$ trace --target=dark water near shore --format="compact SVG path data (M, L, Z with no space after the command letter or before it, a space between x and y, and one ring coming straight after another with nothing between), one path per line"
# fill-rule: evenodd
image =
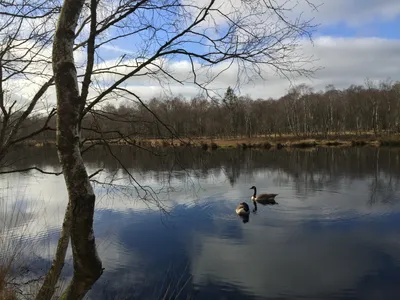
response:
M112 149L127 169L122 168L113 158L102 151L96 151L85 158L90 173L104 169L96 179L113 185L94 183L97 200L95 220L95 235L105 272L88 295L88 299L161 299L167 293L166 299L216 299L400 299L400 150L387 148L365 148L297 150L246 151L231 149L208 152L183 149L155 156L150 153L122 147ZM12 174L2 177L1 184L5 202L0 208L2 219L10 218L10 210L17 205L21 216L17 222L7 222L15 238L23 232L25 240L32 245L25 253L29 259L29 268L36 274L49 267L55 249L67 198L63 178L34 172L27 174ZM28 148L17 161L18 167L38 166L49 171L59 170L55 149ZM259 205L246 224L235 214L235 208L239 202L245 201L251 205L251 185L257 186L259 192L278 193L276 206ZM145 202L137 199L137 192L144 197L145 193L129 176L129 172L146 189L152 189ZM64 274L66 280L72 275L70 251Z

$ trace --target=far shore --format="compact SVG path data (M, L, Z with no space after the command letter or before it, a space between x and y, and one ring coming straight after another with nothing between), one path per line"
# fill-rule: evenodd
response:
M239 148L246 149L250 148L261 149L307 148L320 147L355 147L359 146L388 147L400 147L400 135L376 135L368 133L360 134L354 134L353 133L337 135L338 134L325 135L305 136L283 135L271 135L252 137L248 137L214 138L210 137L194 138L163 138L143 139L145 138L124 140L118 139L114 139L107 141L110 144L117 145L136 146L146 148L154 147L155 148L180 147L199 147L205 150L213 150L229 148ZM48 145L55 145L55 141L44 141L30 140L25 142L25 145L33 147L42 147ZM85 145L90 145L92 142L86 142Z

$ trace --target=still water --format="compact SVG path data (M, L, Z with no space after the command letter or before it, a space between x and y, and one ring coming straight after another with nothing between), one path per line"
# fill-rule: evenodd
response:
M400 149L366 147L346 149L282 150L260 151L228 149L209 152L182 149L156 156L148 152L121 147L112 149L126 168L101 150L85 158L90 173L103 169L93 185L97 196L95 222L95 232L98 249L105 271L88 295L88 299L163 299L234 299L400 299ZM22 252L26 259L24 266L32 277L42 274L49 266L56 246L67 198L62 176L45 175L32 172L28 174L11 174L1 179L3 203L0 207L1 217L15 239L22 234L26 248ZM49 171L59 171L55 150L29 148L17 162L19 167L38 166ZM251 185L256 185L259 193L277 193L277 205L258 206L245 224L235 213L235 208L239 202L246 201L253 210ZM71 254L69 250L63 277L66 281L72 276ZM18 218L11 215L17 206ZM138 200L138 194L146 197L146 201ZM143 186L139 188L135 180Z

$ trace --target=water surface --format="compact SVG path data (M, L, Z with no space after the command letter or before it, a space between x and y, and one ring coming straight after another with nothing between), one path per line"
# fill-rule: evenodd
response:
M112 149L126 168L122 168L111 156L99 150L85 158L90 173L104 169L96 179L113 185L93 183L97 197L95 221L95 235L105 272L88 295L88 299L158 299L166 293L172 299L186 299L188 295L195 299L400 299L400 205L400 172L399 149L371 148L254 151L230 149L208 152L180 149L163 157L122 147ZM27 174L11 174L2 178L3 203L1 217L16 238L23 233L25 242L30 243L27 264L31 272L37 274L49 267L56 245L67 197L62 177L33 173ZM246 223L235 214L235 206L244 200L253 207L250 200L252 184L256 186L259 192L278 193L276 206L258 206ZM30 149L18 163L20 167L38 166L44 169L58 171L59 167L54 149ZM147 201L138 200L137 195L145 196L145 192L134 182L133 178L147 189L155 191L147 196ZM71 252L63 275L67 280L71 275ZM19 211L18 222L12 222L10 211L17 206Z

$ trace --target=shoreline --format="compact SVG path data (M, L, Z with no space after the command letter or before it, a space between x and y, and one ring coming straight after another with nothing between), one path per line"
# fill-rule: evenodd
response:
M208 137L198 138L189 138L173 139L169 138L147 139L137 139L123 140L117 139L107 141L110 145L130 146L134 147L136 146L152 148L187 147L201 148L204 150L212 150L232 148L239 148L246 149L250 148L261 149L303 148L328 147L353 147L362 146L385 147L400 147L400 135L386 135L382 136L349 134L347 135L337 135L325 137L318 136L312 137L283 136L279 137L272 136L227 138L212 138ZM22 143L26 146L32 147L55 146L55 141L43 141L32 140ZM91 142L87 142L83 145L91 145Z

